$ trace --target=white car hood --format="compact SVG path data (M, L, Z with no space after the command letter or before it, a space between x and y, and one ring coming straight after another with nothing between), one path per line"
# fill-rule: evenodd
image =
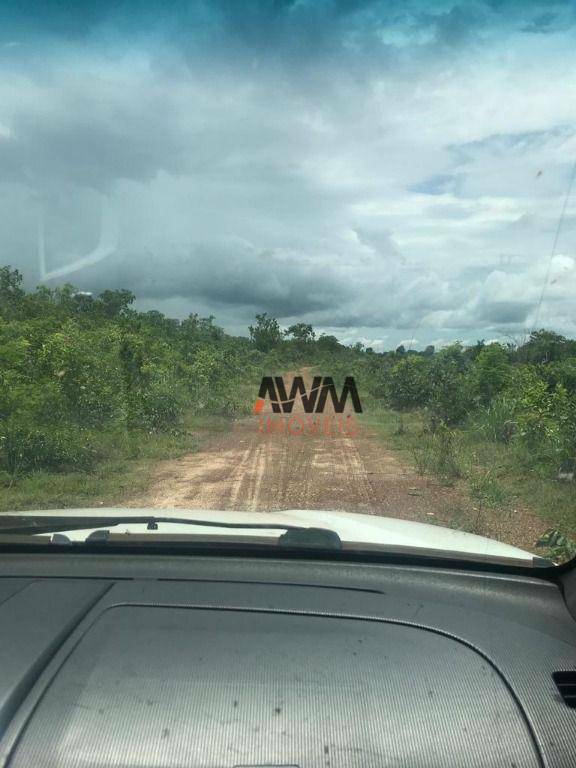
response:
M284 524L308 527L328 528L336 532L343 542L444 551L489 558L498 557L525 561L528 566L534 558L533 554L513 546L481 536L439 526L374 515L325 510L307 510L295 509L273 512L249 512L172 508L99 508L30 511L13 513L19 516L98 517L109 517L113 516L132 517L149 516L221 521L227 523L263 524L268 522L274 525ZM165 526L161 524L159 532L209 535L214 538L219 535L230 536L230 529L196 526L176 523ZM116 533L155 535L156 531L148 531L144 523L118 525L111 530ZM71 540L84 540L94 527L81 530L64 531ZM234 529L234 536L255 536L255 531L248 529ZM278 537L278 530L261 530L257 531L258 536Z

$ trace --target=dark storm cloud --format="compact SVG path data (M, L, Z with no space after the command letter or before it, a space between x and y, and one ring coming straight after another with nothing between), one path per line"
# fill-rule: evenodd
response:
M112 3L95 3L88 0L44 0L40 2L33 0L3 0L0 9L0 28L5 36L24 30L28 33L38 35L56 34L68 38L76 38L84 36L109 13Z
M185 150L189 142L171 121L173 110L169 93L148 86L129 93L119 86L115 93L106 88L106 94L100 94L97 83L89 92L79 82L58 93L58 83L53 83L52 89L61 101L46 108L41 104L32 106L14 115L10 136L0 139L0 174L4 181L51 183L71 183L106 190L112 181L123 178L145 182L155 177L160 169L177 175L187 170L188 159Z
M341 37L353 32L368 39L372 36L362 19L374 7L379 7L379 15L397 16L391 4L366 0L237 0L175 0L169 3L151 1L133 2L104 1L97 3L82 0L72 3L59 0L46 0L42 3L7 0L0 11L3 35L7 37L25 30L27 34L68 41L92 39L104 40L114 35L126 42L146 36L164 39L191 55L214 53L214 46L228 49L228 54L237 56L243 52L250 56L268 53L276 56L307 57L342 45Z
M540 34L545 34L551 32L557 19L557 15L552 12L544 12L534 18L521 29L524 32Z
M337 55L348 63L354 63L362 52L377 63L387 47L405 46L393 35L410 36L417 45L459 47L481 40L485 30L549 33L575 25L576 15L570 3L538 0L478 0L474 2L411 0L401 3L391 0L176 0L168 3L157 0L74 0L42 0L4 0L0 8L0 39L12 40L24 33L29 38L75 42L113 40L121 45L144 39L164 39L190 56L219 56L226 52L231 56L265 56L297 62L306 59Z
M257 252L245 244L237 243L201 244L191 250L178 253L128 253L108 264L105 272L97 267L86 269L76 282L80 288L95 291L104 290L112 281L117 285L129 286L139 298L165 299L175 296L206 301L222 306L250 307L271 312L279 317L295 316L334 307L353 298L353 287L311 259L292 254L288 256L271 252Z
M455 5L445 12L429 15L428 20L432 29L434 30L435 42L441 45L456 46L464 45L479 38L480 33L488 19L488 15L480 4L470 4L466 5L462 3Z

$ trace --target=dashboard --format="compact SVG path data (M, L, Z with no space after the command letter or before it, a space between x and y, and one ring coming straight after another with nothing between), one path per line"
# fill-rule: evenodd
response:
M0 561L0 766L12 768L230 768L390 766L412 768L573 767L576 763L576 710L573 706L571 676L576 668L576 624L562 584L534 576L388 564L238 557L89 554L5 554Z

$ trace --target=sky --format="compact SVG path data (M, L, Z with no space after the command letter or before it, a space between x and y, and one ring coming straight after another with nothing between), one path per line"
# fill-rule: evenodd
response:
M209 0L157 2L43 0L37 3L2 0L0 14L0 261L21 269L28 286L69 283L95 293L107 288L128 288L138 296L137 306L182 318L193 312L212 316L231 333L245 334L257 311L274 315L283 327L303 320L349 344L359 341L376 349L497 339L520 342L536 326L576 336L576 182L569 196L576 157L576 2L486 0L482 2L349 0Z

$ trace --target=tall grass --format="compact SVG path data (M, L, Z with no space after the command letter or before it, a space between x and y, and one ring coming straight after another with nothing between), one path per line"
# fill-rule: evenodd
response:
M516 506L526 507L542 519L543 526L548 526L570 540L576 540L576 482L560 482L550 468L550 463L526 447L515 433L509 440L501 440L502 428L509 420L510 412L504 404L490 411L486 409L460 427L454 428L452 437L442 441L428 429L427 415L423 409L403 413L404 431L400 434L396 427L398 415L395 411L383 411L367 418L374 432L380 436L388 446L403 455L421 475L435 478L445 485L457 485L466 494L461 502L449 502L455 506L450 515L450 526L476 533L483 533L483 514L487 512L508 517Z
M512 439L517 429L518 425L515 416L515 406L514 401L505 396L500 396L495 398L490 404L480 409L474 416L470 423L471 429L476 430L481 438L491 442L508 444Z
M412 453L415 465L420 474L431 474L437 476L445 485L450 485L463 476L463 468L460 457L461 450L460 443L460 436L456 431L442 425L435 432L423 431L419 438L418 443L412 447Z

